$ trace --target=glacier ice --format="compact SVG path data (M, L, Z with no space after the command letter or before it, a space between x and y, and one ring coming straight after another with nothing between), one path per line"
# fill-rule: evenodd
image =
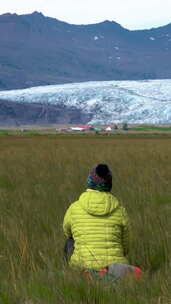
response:
M34 87L20 90L0 91L0 99L21 102L54 104L70 108L70 107L74 108L81 109L83 113L90 113L92 118L89 122L91 124L107 124L124 122L133 123L171 123L171 79L166 79L164 80L153 80L131 81L95 81L80 83L74 83L58 85L54 85Z

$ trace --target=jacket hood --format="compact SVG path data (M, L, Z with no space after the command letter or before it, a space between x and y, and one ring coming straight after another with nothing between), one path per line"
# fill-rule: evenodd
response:
M79 203L80 203L82 208L88 213L92 215L102 216L107 215L113 212L119 205L118 200L109 192L101 192L96 190L88 189L87 188L86 192L82 193L79 199Z

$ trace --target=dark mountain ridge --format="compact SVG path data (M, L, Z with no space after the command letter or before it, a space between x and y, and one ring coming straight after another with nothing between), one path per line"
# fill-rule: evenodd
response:
M72 82L77 82L93 80L127 80L154 79L171 78L171 24L157 28L146 30L131 31L124 28L116 22L107 20L98 24L84 25L75 25L60 21L54 18L46 17L42 13L34 12L33 14L21 15L7 13L0 16L0 90L16 89L34 86Z

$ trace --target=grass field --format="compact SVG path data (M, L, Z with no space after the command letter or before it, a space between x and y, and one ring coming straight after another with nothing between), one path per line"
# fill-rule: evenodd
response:
M0 135L0 142L0 284L0 304L56 304L60 303L71 304L167 304L171 303L171 188L170 184L171 176L171 137L115 137L53 136L16 136ZM143 280L135 282L131 280L123 281L115 285L104 281L88 281L79 274L67 268L62 259L64 240L62 225L64 213L69 204L77 199L86 186L86 179L90 168L98 162L107 162L113 171L113 192L122 202L129 214L132 223L131 248L129 255L130 263L142 267L144 274Z

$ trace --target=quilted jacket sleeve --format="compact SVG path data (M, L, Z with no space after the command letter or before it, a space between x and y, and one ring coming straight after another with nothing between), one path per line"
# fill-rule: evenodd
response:
M123 224L122 229L122 241L124 252L124 256L126 256L128 254L129 250L129 239L130 225L129 218L127 213L124 207L123 209L123 213L122 226Z
M67 210L64 217L63 226L63 230L66 237L69 238L67 237L72 237L71 228L71 205Z

